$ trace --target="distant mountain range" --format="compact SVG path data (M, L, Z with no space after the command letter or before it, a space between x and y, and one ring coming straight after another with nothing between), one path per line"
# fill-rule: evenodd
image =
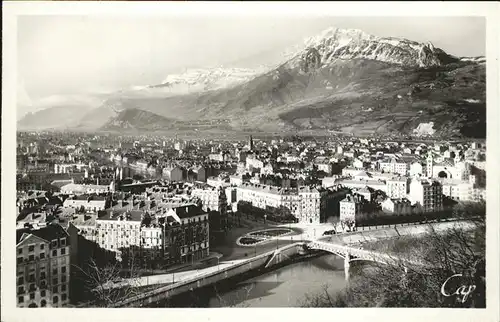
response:
M51 113L51 108L31 114L19 121L19 129L76 129L88 131L150 131L201 130L200 124L211 124L226 131L301 132L341 132L361 135L398 133L458 137L485 137L486 122L485 57L455 57L428 43L419 43L405 39L376 37L358 30L331 28L299 45L296 53L288 56L278 66L265 69L223 68L189 70L179 75L170 75L160 84L135 87L111 94L98 108L69 108L72 112L60 112L60 107Z

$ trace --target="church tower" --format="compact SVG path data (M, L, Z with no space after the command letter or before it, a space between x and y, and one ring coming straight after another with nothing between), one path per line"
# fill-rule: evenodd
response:
M432 151L428 151L426 162L426 173L428 178L432 178L433 174L433 168L434 164L433 155Z
M248 144L249 150L253 151L253 139L252 135L250 135Z

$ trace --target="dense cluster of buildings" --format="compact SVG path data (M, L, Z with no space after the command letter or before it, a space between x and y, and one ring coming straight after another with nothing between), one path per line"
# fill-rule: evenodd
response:
M210 255L211 218L225 218L238 210L241 202L276 215L276 209L284 209L302 224L320 224L336 217L350 228L355 227L363 214L405 215L441 211L450 202L477 201L485 198L485 147L475 142L451 144L387 142L367 139L339 138L324 141L291 139L248 140L241 142L206 140L191 141L144 137L140 138L64 136L22 133L18 139L17 166L17 254L18 306L35 307L59 307L70 303L71 258L77 258L83 244L76 241L82 238L113 254L115 259L125 264L137 263L145 267L165 268L172 265L193 262Z

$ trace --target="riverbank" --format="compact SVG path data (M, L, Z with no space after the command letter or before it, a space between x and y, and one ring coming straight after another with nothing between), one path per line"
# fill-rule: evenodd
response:
M263 267L256 268L247 272L220 281L214 284L192 290L149 305L147 307L168 307L172 308L189 307L210 307L210 301L216 299L225 307L230 307L235 306L228 301L222 300L221 296L235 290L242 285L253 279L278 271L294 264L304 263L324 255L324 253L319 251L305 253L302 255L297 254L279 263L267 268Z

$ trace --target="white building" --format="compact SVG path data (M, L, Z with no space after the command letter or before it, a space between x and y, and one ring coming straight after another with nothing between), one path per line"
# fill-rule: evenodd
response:
M237 186L243 184L243 176L241 175L233 175L229 177L230 181L230 184L233 185Z
M301 222L306 223L320 223L321 216L325 210L325 201L324 197L326 192L321 191L314 188L302 187L297 190L288 189L258 184L245 183L237 188L237 201L246 201L251 203L255 207L263 209L270 207L276 208L285 207Z
M191 195L200 199L202 203L203 211L217 211L223 214L226 212L227 205L227 201L225 191L221 186L217 187L207 186L202 187L200 186L196 187L192 190Z
M356 223L356 217L361 213L362 209L362 203L363 201L361 196L354 195L347 195L344 199L340 201L340 222L349 223L349 222L353 224L352 229Z
M413 204L417 204L423 212L427 212L436 211L442 210L442 203L443 187L438 181L430 179L421 179L413 178L410 187L410 192L408 196L410 200Z
M109 185L95 185L77 184L71 183L61 187L61 193L66 194L73 194L78 195L85 194L102 193L113 192L114 190L114 183L113 183Z
M250 171L254 170L255 169L262 169L264 166L264 162L258 159L257 159L251 155L248 155L246 159L246 168Z
M115 214L111 211L96 220L96 228L98 232L97 243L103 248L117 253L117 257L120 257L122 253L121 249L135 246L140 247L141 245L141 225L143 212L139 211L130 211L120 214Z
M474 191L474 185L473 181L466 181L455 179L439 178L438 181L442 184L443 190L443 195L447 196L454 200L461 201L471 201L475 200Z
M394 198L398 199L401 198L405 198L408 192L408 179L405 177L394 177L392 178L387 180L386 183L386 192L388 197L390 198Z
M399 161L394 158L391 159L386 161L384 161L379 163L379 166L380 170L386 172L399 174L403 176L407 175L409 170L410 170L410 166L407 162Z
M332 168L332 164L330 163L318 163L317 165L318 171L322 171L326 173L327 175L331 175L333 169Z
M97 242L97 231L96 224L97 214L75 214L69 222L74 225L78 230L78 234L90 241Z
M470 164L464 161L461 161L459 157L452 159L444 159L440 162L436 162L436 158L432 152L430 152L427 157L426 169L427 171L427 176L431 178L443 178L463 180L468 180L470 173Z
M231 185L229 180L218 177L209 177L206 182L209 186L218 188L221 187L225 188Z
M426 173L424 165L420 162L413 162L410 166L410 168L409 173L411 177L420 176L425 176Z
M68 198L63 202L63 207L68 208L79 209L83 207L87 212L94 212L104 210L106 206L106 198L102 196L92 195L87 196L83 195L79 195L81 196L76 196Z
M411 202L407 199L403 198L399 199L388 198L382 202L381 205L382 211L386 212L387 213L393 213L403 215L412 213L412 209Z

